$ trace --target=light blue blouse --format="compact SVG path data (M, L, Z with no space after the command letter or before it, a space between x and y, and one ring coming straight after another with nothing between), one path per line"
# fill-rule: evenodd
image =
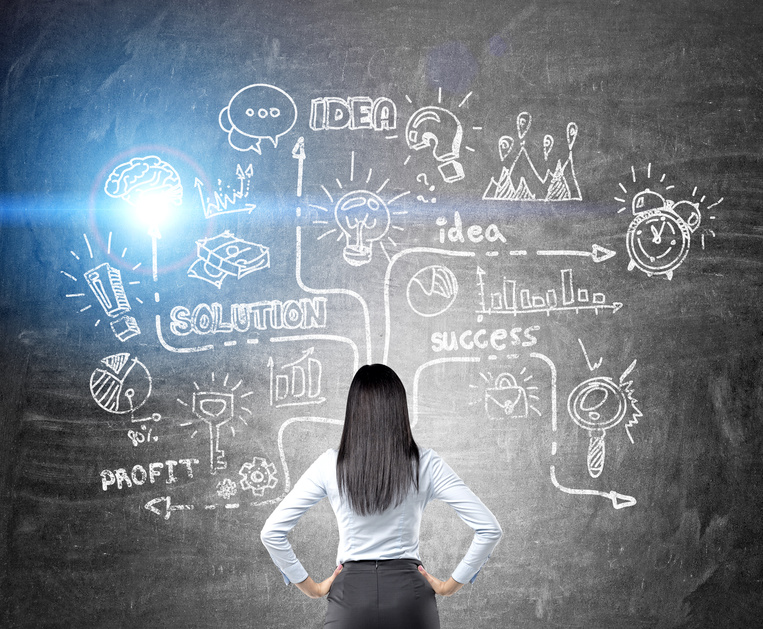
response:
M432 449L422 449L420 454L419 491L412 490L402 503L379 514L361 516L352 511L339 494L336 477L337 450L331 449L320 456L309 468L266 521L260 538L283 575L286 583L300 583L309 576L297 558L287 538L288 533L307 510L323 498L327 496L337 518L339 533L337 565L347 561L401 559L419 559L419 531L424 508L433 499L443 500L453 508L464 522L475 531L473 540L465 556L452 574L453 579L461 583L474 580L502 535L501 527L493 514L441 458Z

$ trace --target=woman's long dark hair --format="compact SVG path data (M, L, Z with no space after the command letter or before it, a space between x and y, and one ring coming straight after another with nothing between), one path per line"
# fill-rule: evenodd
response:
M349 503L352 510L361 515L378 513L401 503L413 485L418 491L419 479L419 451L411 431L405 389L397 374L390 368L380 363L361 367L355 375L348 394L344 426L337 458L337 480L340 493Z

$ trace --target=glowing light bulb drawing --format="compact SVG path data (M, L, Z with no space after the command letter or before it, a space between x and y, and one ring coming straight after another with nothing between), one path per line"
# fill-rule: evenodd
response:
M344 234L346 241L343 253L345 261L354 266L361 266L371 261L373 243L382 239L388 232L390 225L390 212L385 202L375 193L365 190L356 190L346 194L339 199L335 206L334 214L336 223Z
M320 187L331 205L324 206L317 203L310 203L308 207L326 214L317 216L312 220L312 224L327 226L316 238L317 242L337 231L336 242L345 241L343 257L348 264L359 267L371 262L375 242L388 260L392 260L385 246L398 246L391 236L395 230L402 232L404 228L394 223L394 217L408 214L406 209L389 210L398 200L410 194L410 190L403 191L385 200L380 196L390 180L386 179L372 191L368 190L372 177L373 169L368 169L363 188L354 188L356 170L355 165L355 151L351 152L349 185L353 187L347 192L345 185L338 177L335 181L338 189L345 192L336 202L335 197L324 184ZM333 226L329 226L331 222L328 218L333 210L334 216Z

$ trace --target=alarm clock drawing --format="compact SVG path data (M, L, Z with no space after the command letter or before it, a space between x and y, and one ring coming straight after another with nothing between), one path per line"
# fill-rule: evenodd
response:
M658 193L646 188L634 196L632 204L633 218L626 232L626 245L630 259L628 271L638 268L649 276L664 275L668 280L672 279L673 273L681 264L689 252L691 237L701 223L701 215L698 204L684 200L676 202L667 200Z

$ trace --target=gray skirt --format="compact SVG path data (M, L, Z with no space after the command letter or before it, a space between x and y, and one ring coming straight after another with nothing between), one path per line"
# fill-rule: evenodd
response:
M324 628L335 629L392 629L440 629L440 625L434 590L418 570L419 562L407 559L345 562L342 570L335 579L328 595L328 607Z

